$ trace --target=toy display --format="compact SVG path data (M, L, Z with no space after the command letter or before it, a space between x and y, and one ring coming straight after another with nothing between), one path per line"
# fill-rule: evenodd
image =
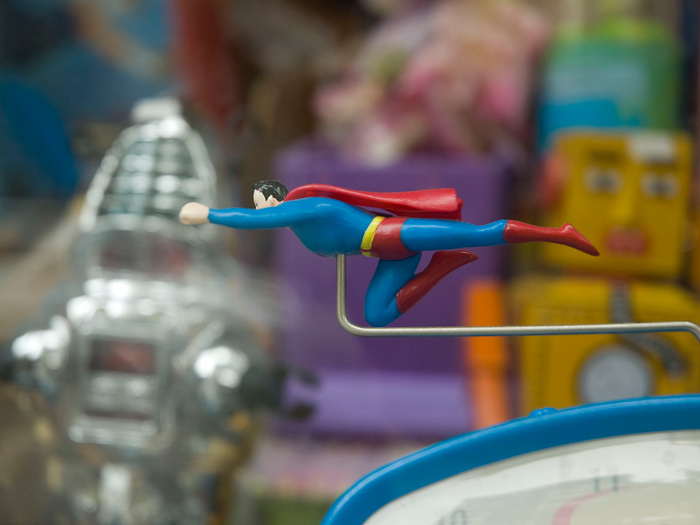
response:
M222 501L231 471L244 460L250 448L260 408L281 408L288 372L271 363L257 334L271 316L258 300L261 290L251 291L252 276L221 254L212 228L185 228L175 219L182 204L193 197L212 204L215 200L215 175L201 138L179 114L167 114L125 130L105 157L88 192L79 223L81 231L74 249L75 278L49 296L43 315L11 344L11 375L16 384L38 392L51 420L51 454L59 468L51 487L68 522L111 524L203 523L225 515L227 501ZM230 296L234 288L246 297L244 309Z
M670 396L651 399L611 402L563 410L542 409L526 417L439 443L393 462L361 479L339 498L323 520L322 525L448 525L517 523L527 525L566 525L604 523L609 524L646 523L678 525L700 521L700 506L696 497L700 475L698 444L700 437L700 396Z
M453 190L426 190L418 192L386 193L361 192L325 185L302 186L290 192L279 181L262 181L254 186L255 210L236 208L221 210L211 209L200 203L188 203L180 212L181 221L186 224L212 223L242 229L277 228L289 227L309 250L319 255L329 256L362 254L380 259L367 291L365 303L365 318L372 326L386 326L414 305L447 274L477 258L475 254L460 248L540 241L563 244L591 255L598 255L596 248L569 223L557 228L545 228L510 220L502 220L480 226L460 221L462 202ZM416 274L422 251L437 250L424 270ZM368 213L361 207L378 209L397 214L389 217Z
M697 350L697 341L688 334L601 334L572 338L535 336L520 339L521 401L520 412L525 413L545 406L562 407L617 399L696 392L700 387L700 356ZM531 278L516 282L514 293L518 324L570 324L666 321L682 319L697 323L700 319L700 303L687 292L674 285L642 282L623 284L596 278L572 278L550 279Z
M549 224L556 224L562 217L585 226L586 235L601 251L602 257L592 259L547 246L542 247L544 261L561 267L632 276L678 278L680 274L689 210L690 181L692 170L691 143L687 135L650 132L614 132L608 133L579 131L566 133L559 137L548 160L543 180L543 196Z
M322 135L297 143L275 158L277 166L252 186L252 206L218 203L219 182L201 135L190 125L175 99L146 100L107 152L87 190L72 244L71 276L47 298L42 310L7 344L0 340L0 380L22 390L23 410L40 413L32 430L49 460L38 480L56 522L95 525L245 524L298 521L298 510L269 513L255 498L323 494L315 512L361 475L333 504L320 525L689 525L700 521L700 300L679 285L694 228L687 224L694 182L692 139L680 131L681 54L673 34L655 22L618 18L565 25L551 42L550 14L520 0L360 0L342 8L353 16L325 15L326 6L246 2L235 10L217 0L79 0L52 7L73 22L70 39L31 58L22 74L36 82L68 122L120 122L136 97L174 88L167 48L172 48L182 94L214 125L227 168L259 164L243 158L235 137L259 121L262 140L251 160L267 155L298 128L311 129L310 114L278 134L279 113L302 107L276 95L293 84L310 99ZM253 239L249 230L271 230L275 278L259 275L224 255L223 227ZM37 155L37 181L8 174L29 186L51 179L46 194L70 197L79 183L74 164L64 162L52 179L47 156ZM530 183L532 149L544 152L538 220L516 215L510 200ZM506 254L536 248L546 266L569 274L508 278ZM253 475L234 477L252 453L265 409L303 422L276 421ZM378 27L340 71L331 72L340 43L372 22ZM0 140L24 144L21 111L0 116ZM382 22L366 11L368 3L401 5ZM539 67L543 66L539 110L531 108ZM286 67L264 69L273 48ZM10 154L0 167L18 172L19 160ZM312 75L329 79L311 94ZM13 85L1 77L0 91L16 95ZM687 272L700 290L700 267ZM615 2L600 0L599 12L611 11ZM15 191L0 178L0 195ZM271 359L275 338L281 363Z

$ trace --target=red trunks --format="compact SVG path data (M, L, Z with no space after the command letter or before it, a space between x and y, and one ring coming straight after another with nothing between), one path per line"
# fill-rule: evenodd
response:
M386 260L396 260L405 259L419 253L408 250L404 245L401 239L401 230L406 218L404 217L393 217L383 218L379 217L374 220L380 219L377 225L374 221L365 234L366 238L363 243L368 242L370 249L362 249L363 255L375 257ZM372 228L376 228L372 234L371 230Z

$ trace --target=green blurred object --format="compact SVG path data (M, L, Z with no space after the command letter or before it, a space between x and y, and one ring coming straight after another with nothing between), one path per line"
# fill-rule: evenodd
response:
M332 504L332 501L323 499L299 499L290 497L272 496L267 496L258 501L259 509L260 525L308 525L320 523Z
M645 128L661 130L678 130L681 120L681 57L680 46L674 34L662 24L654 19L630 15L618 14L588 25L572 19L560 27L548 53L546 60L539 118L540 148L547 149L556 131L578 127L613 128Z

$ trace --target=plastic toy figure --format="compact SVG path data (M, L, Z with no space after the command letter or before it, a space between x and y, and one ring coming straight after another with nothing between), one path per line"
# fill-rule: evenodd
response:
M209 222L239 229L262 229L289 227L307 248L318 255L329 256L362 254L380 259L367 291L365 302L365 318L372 326L386 326L412 307L445 276L459 267L475 260L477 256L463 248L536 241L554 242L567 245L592 255L598 255L596 248L572 226L567 224L559 228L544 228L510 220L500 220L484 225L475 225L460 221L462 202L452 188L396 193L379 193L363 192L317 184L302 186L290 192L279 181L260 181L253 186L255 210L236 208L214 210L198 203L189 203L181 209L180 220L185 224L201 224ZM427 267L419 273L415 273L423 251L437 250ZM387 216L371 213L363 208L379 209L395 215Z

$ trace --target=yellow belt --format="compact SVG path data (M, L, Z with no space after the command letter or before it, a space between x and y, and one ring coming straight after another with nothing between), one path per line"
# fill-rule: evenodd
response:
M378 217L380 216L374 218L364 233L360 248L363 255L370 257L372 257L371 250L373 239L377 229L379 225L385 217Z

